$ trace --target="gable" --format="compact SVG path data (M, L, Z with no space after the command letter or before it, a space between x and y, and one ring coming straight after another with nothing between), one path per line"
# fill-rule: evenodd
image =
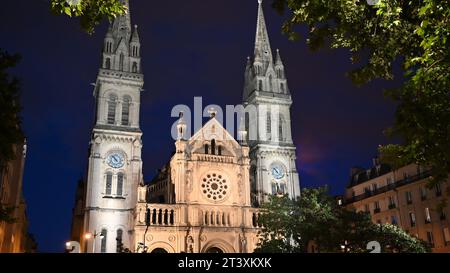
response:
M202 147L204 142L208 142L214 139L215 141L224 143L226 147L231 152L236 156L235 150L241 147L239 143L235 139L222 125L216 118L211 118L207 123L188 140L189 145L192 147L191 151L195 151L197 147Z

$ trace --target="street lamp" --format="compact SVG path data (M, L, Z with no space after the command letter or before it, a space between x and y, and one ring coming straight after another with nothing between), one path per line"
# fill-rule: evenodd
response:
M95 253L95 249L96 237L99 236L101 240L105 237L103 233L102 232L98 233L95 230L94 233L91 233L89 232L85 234L84 239L87 241L93 238L93 246L92 253ZM87 242L85 248L87 249Z

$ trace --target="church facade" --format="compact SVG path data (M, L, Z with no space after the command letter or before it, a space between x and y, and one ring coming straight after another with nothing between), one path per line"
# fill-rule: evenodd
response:
M170 160L150 183L144 183L142 172L142 133L139 126L140 93L144 84L144 78L141 72L140 45L137 27L131 28L130 13L117 18L110 27L105 38L102 61L94 91L97 106L96 119L91 138L87 180L80 184L74 214L72 234L73 239L79 241L83 252L111 253L119 252L126 248L133 252L202 253L252 253L258 242L258 227L259 205L264 202L267 194L300 196L300 185L295 160L296 148L292 142L290 110L292 102L279 50L273 58L263 12L262 0L258 0L258 16L254 56L248 59L245 75L243 102L244 106L252 106L257 110L255 115L246 115L238 132L238 141L226 130L216 117L215 110L210 110L210 119L192 136L186 136L186 126L182 112L177 125L178 137L174 144L175 152Z

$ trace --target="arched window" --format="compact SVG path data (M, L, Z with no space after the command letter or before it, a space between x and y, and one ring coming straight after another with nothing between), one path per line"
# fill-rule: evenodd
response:
M218 155L222 155L222 147L220 146L218 146Z
M102 229L101 234L101 253L106 253L107 241L107 231L106 229Z
M271 74L269 77L269 85L270 89L268 90L272 91L273 89L273 79Z
M280 83L280 88L282 93L285 93L285 88L284 83Z
M211 144L211 154L215 155L216 151L216 144L215 139L212 139Z
M266 131L269 139L270 141L271 135L271 113L269 112L267 113L266 126Z
M151 251L153 252L150 253L157 253L164 254L168 253L165 249L161 248L157 248Z
M112 194L112 173L108 173L107 172L106 177L105 194L109 196Z
M272 193L273 195L277 195L278 193L278 184L276 183L272 183Z
M106 58L105 64L105 68L108 69L112 68L111 67L111 62L110 58Z
M123 99L122 108L122 120L121 122L123 126L127 126L129 125L129 121L130 107L131 99L129 96L125 96Z
M262 80L259 80L259 86L258 90L261 91L263 90L263 87Z
M123 250L123 242L122 244L123 238L123 231L120 229L118 229L116 235L116 243L117 241L116 248L117 250L116 251L117 253L121 253Z
M204 147L205 149L205 154L209 154L209 145L207 144L206 143Z
M114 124L115 122L116 113L117 97L116 95L110 95L109 98L108 103L108 107L107 120L108 124Z
M123 187L124 179L124 175L123 173L119 173L117 177L117 184L116 195L118 196L122 196L123 194Z
M278 129L279 133L278 131L279 137L279 141L284 141L283 130L284 123L284 119L280 114L279 123L279 127Z
M138 71L138 69L137 62L133 62L132 71L133 73L137 73Z
M119 66L119 70L123 71L124 67L124 55L122 52L120 55Z

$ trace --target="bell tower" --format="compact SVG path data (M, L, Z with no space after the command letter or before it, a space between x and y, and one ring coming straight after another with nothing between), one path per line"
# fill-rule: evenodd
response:
M104 42L101 67L98 74L94 90L94 95L96 102L96 113L95 122L91 137L87 182L84 227L84 233L89 235L86 240L85 251L97 253L112 253L117 252L124 248L130 248L133 244L133 214L137 201L138 185L142 183L142 162L141 155L142 143L141 139L142 135L139 124L140 96L144 83L144 79L141 68L140 43L137 26L131 27L129 0L122 0L123 4L129 9L125 15L117 17L108 29Z
M253 58L248 57L245 73L245 83L243 95L243 105L253 105L257 115L246 117L246 127L249 134L248 142L250 147L251 169L252 201L254 205L262 204L265 194L282 195L287 194L292 198L300 196L300 190L299 177L296 166L296 148L293 142L291 132L291 117L290 108L292 104L292 100L286 77L284 65L282 61L280 51L276 50L275 59L271 48L263 10L262 0L258 0L258 15L254 54ZM251 130L257 130L252 135Z

